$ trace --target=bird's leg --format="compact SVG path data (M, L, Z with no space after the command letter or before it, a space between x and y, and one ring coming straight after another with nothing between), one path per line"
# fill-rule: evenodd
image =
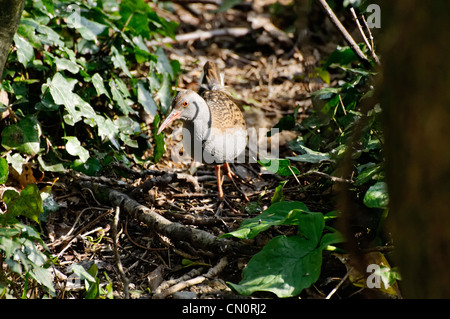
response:
M228 163L225 162L223 165L225 172L231 181L232 180L234 179L232 178L238 178L236 179L240 180L240 177L232 171Z
M234 178L238 179L240 182L244 184L244 180L243 182L242 179L233 172L232 171L228 163L225 162L223 165L224 169L226 174L232 182L234 186L244 197L245 201L249 202L249 200L245 193L237 186L234 180Z
M222 165L216 165L215 168L217 180L218 190L218 194L219 204L218 208L216 212L216 216L220 215L222 210L223 204L226 204L234 213L238 213L227 200L225 197L222 186L224 180L224 176L222 176L221 171L221 169Z
M224 198L224 194L222 186L223 180L224 179L221 175L221 166L223 165L216 165L215 168L217 180L218 190L218 194L219 200L223 200Z

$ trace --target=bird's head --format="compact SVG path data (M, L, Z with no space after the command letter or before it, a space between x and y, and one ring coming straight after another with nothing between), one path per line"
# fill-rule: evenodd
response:
M180 119L186 121L191 121L195 119L199 114L201 104L206 104L202 97L195 92L191 90L181 90L175 97L172 102L172 111L161 125L157 133L159 134L171 123L177 119Z

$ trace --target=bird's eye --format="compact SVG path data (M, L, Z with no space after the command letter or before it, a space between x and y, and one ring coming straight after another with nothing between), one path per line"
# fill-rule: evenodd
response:
M183 107L184 105L186 107L188 104L187 100L186 102L185 100L183 103Z

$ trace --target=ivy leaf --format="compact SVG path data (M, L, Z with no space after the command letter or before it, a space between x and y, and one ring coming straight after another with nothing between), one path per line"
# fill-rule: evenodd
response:
M350 63L358 60L358 58L352 49L348 46L343 47L339 46L338 46L335 51L332 52L322 68L325 69L330 66L330 65L335 63L341 65L346 65L350 64Z
M282 117L279 121L273 128L274 129L267 132L267 136L269 137L272 135L273 131L278 132L280 132L284 130L292 130L295 128L295 124L296 125L294 116L290 115L285 115L287 116Z
M174 75L172 67L162 47L158 47L156 51L157 60L156 67L157 71L161 74L168 74L172 80Z
M279 236L274 238L258 253L253 256L246 267L243 271L243 279L239 284L227 283L242 295L249 295L256 291L269 291L281 298L291 297L299 294L302 290L311 286L319 277L321 269L322 259L322 250L316 247L313 242L305 238L298 236Z
M295 156L296 157L286 157L289 159L294 161L312 163L320 163L326 161L331 161L331 159L328 153L324 153L315 151L310 149L305 146L300 144L296 144L295 147L290 146L296 151L304 153L303 154Z
M39 223L38 218L39 214L43 213L43 208L42 199L40 195L38 187L34 184L28 184L21 192L20 194L14 191L10 190L4 192L3 199L7 205L8 211L8 218L14 218L17 216L21 215L25 216L38 223Z
M145 112L153 118L157 113L157 106L151 94L142 81L139 81L137 85L138 102L141 104Z
M121 83L119 80L115 79L110 79L109 84L113 99L117 104L120 110L124 115L128 115L131 111L131 113L135 113L135 111L129 106L127 101L126 96L121 88Z
M60 71L66 70L74 74L76 74L79 72L80 68L78 64L68 59L64 58L55 57L54 61L57 67L57 70Z
M153 122L153 127L154 147L153 162L156 163L159 161L165 152L165 144L163 132L158 135L156 134L157 132L158 126L159 128L160 119L159 115L156 115Z
M88 176L97 176L100 171L101 171L102 167L100 162L99 159L95 158L89 158L86 162L82 162L82 161L78 159L74 161L71 165L71 168L75 170L83 173Z
M65 146L67 151L70 155L79 157L80 159L83 163L87 161L89 157L89 152L85 148L81 146L80 142L77 137L73 136L65 136L67 137L62 137L67 140L67 142Z
M128 77L132 78L132 76L126 64L126 61L124 56L113 46L111 48L111 52L112 56L111 59L115 67L122 70Z
M364 197L363 201L366 206L370 208L375 208L386 209L388 205L388 201L387 184L384 182L377 182L377 183L370 187L367 191Z
M55 104L60 105L64 105L71 116L74 123L78 122L81 118L81 116L78 116L75 109L77 102L77 100L73 91L75 85L78 81L74 79L67 78L61 74L62 73L57 72L52 79L48 79L46 85L49 89L51 95ZM41 90L45 91L45 87Z
M30 272L31 277L32 277L38 282L48 288L51 294L54 294L55 292L53 284L53 279L49 269L48 269L41 267L35 266Z
M92 77L92 82L96 90L98 96L102 95L103 94L109 98L111 98L108 91L105 89L103 78L97 73L95 73Z
M232 232L222 235L221 238L228 237L235 237L243 239L249 239L253 238L261 232L267 230L270 226L285 225L297 225L301 215L305 213L311 213L308 208L304 203L295 201L284 201L282 202L278 202L273 204L259 215L253 218L247 219L243 221L238 229Z
M276 158L274 159L264 159L258 160L258 163L264 167L269 171L277 174L281 176L289 176L296 175L300 174L300 171L295 167L290 165L290 163L289 159L282 159Z
M0 184L5 184L8 178L9 170L9 166L7 160L4 158L0 158Z
M2 146L8 150L13 149L18 150L19 152L31 155L34 155L38 153L40 149L40 142L41 130L38 120L33 116L27 116L21 120L16 124L8 126L4 128L1 135L2 137Z
M14 38L14 42L17 49L17 57L20 63L25 67L34 59L34 50L33 48L28 41L19 35L15 34L13 40Z
M80 15L79 10L74 10L67 19L67 26L75 29L79 32L83 39L91 41L97 41L97 36L101 34L105 29L106 31L107 26L94 21L89 20L84 17ZM70 11L70 9L68 6L67 10Z
M37 37L39 38L42 44L52 45L60 47L64 47L64 43L61 39L61 36L51 28L41 24L37 27L36 31L38 31Z

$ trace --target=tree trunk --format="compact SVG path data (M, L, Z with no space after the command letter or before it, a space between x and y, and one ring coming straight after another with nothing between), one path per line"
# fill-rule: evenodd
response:
M414 298L450 298L450 42L448 38L450 1L414 1L398 0L386 2L381 6L382 24L381 54L383 67L381 84L378 92L385 115L385 147L387 162L387 177L390 199L389 219L395 246L396 261L402 276L401 284L403 296Z
M9 50L11 45L12 41L14 35L17 30L23 10L24 6L24 0L0 0L0 81L2 78L4 65L7 59Z

